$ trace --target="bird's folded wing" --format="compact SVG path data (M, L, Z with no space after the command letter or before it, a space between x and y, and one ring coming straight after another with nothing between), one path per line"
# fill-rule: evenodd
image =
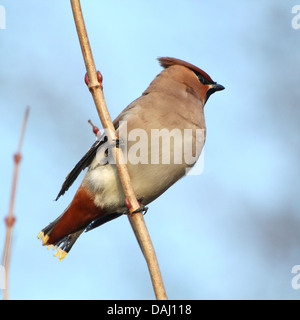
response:
M59 198L61 196L67 191L76 179L81 172L82 171L91 164L91 163L96 155L97 149L103 144L107 141L107 137L102 136L101 139L96 141L89 150L83 157L75 166L67 176L55 200L57 201Z
M62 186L60 191L57 196L55 200L57 201L61 195L62 196L67 191L76 179L83 170L90 165L96 155L97 151L98 148L107 141L107 136L104 134L95 142L89 150L84 156L76 165L67 176ZM133 101L130 105L125 108L121 113L113 122L116 131L118 131L119 125L119 123L129 111L135 107L136 105L135 101Z

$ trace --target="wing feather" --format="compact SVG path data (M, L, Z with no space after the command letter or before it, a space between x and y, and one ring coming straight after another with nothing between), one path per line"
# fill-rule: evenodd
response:
M101 145L107 141L107 137L105 137L100 140L97 140L83 157L75 166L70 172L65 179L64 183L62 185L61 189L58 194L55 200L56 201L67 191L74 182L79 175L84 169L90 165L96 155L97 150Z

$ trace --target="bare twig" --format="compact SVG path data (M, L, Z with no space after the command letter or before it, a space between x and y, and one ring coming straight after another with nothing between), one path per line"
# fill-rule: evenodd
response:
M19 166L21 159L21 150L23 142L27 121L29 113L29 107L27 107L25 113L22 126L19 142L18 149L14 156L14 169L12 186L10 202L8 216L4 219L7 227L3 255L2 264L4 268L5 274L4 292L3 299L8 300L9 299L8 290L8 275L10 259L11 250L12 236L12 230L15 220L14 211L14 207L16 191L17 182L18 176Z
M156 297L156 299L163 300L167 299L165 290L158 263L151 239L146 226L142 212L132 214L133 211L138 210L140 206L137 200L132 186L130 180L130 178L121 148L114 147L112 150L116 163L123 189L126 197L131 206L131 213L128 217L132 227L143 253L147 263ZM101 84L98 80L99 76L98 72L98 78L87 34L81 9L80 0L71 0L71 4L73 12L76 27L88 76L88 83L89 89L93 97L102 125L106 132L109 144L116 140L116 133L106 105Z

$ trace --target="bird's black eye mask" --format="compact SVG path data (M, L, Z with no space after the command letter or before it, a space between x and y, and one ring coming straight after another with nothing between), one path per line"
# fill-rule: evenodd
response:
M205 75L200 72L196 70L190 69L191 70L195 73L199 80L203 85L213 85L208 89L206 93L206 97L205 102L207 102L207 101L212 94L217 91L223 90L224 88L223 86L218 84L212 80L209 76L206 77Z
M207 102L207 101L211 95L215 92L216 92L215 88L211 88L207 91L206 95L206 99L205 102Z
M201 83L204 85L216 84L216 82L215 82L210 79L206 78L203 74L198 71L191 69L191 71L193 71L196 75Z

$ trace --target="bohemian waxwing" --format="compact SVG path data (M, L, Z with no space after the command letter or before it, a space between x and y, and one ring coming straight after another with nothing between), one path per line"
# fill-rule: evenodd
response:
M200 156L205 140L206 128L203 108L209 97L213 93L225 88L213 81L208 74L194 65L178 59L167 57L163 57L158 59L164 69L152 82L139 98L134 101L115 119L114 124L119 140L119 146L126 155L128 169L134 191L142 207L153 201L188 172ZM69 174L66 178L56 200L65 193L83 169L88 168L87 172L70 205L60 216L41 231L38 237L43 241L43 245L54 246L59 249L56 254L60 260L64 258L83 231L88 231L122 215L128 213L125 197L114 160L110 152L110 148L104 135L102 135Z

